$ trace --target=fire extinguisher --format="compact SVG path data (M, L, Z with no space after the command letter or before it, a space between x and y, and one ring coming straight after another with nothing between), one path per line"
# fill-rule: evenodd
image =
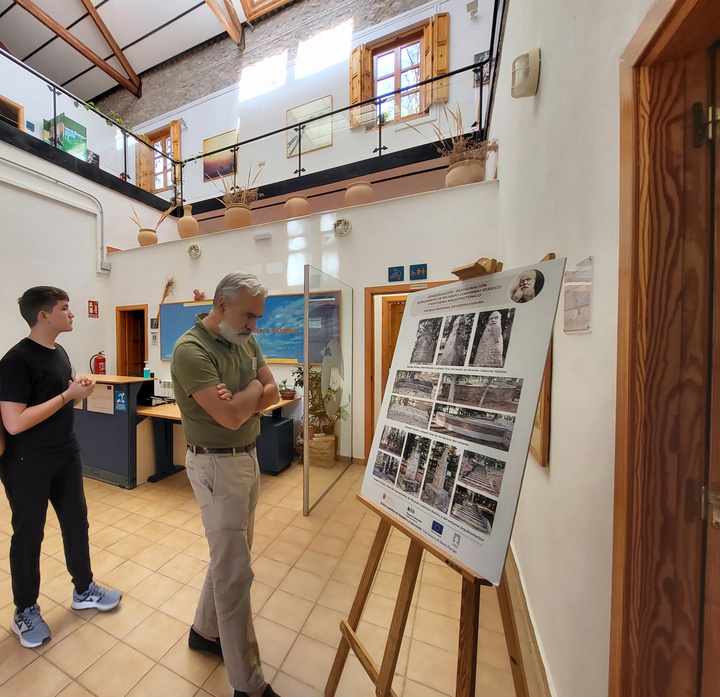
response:
M101 350L99 353L92 356L90 360L90 366L92 374L97 374L102 375L106 374L106 359L103 352Z

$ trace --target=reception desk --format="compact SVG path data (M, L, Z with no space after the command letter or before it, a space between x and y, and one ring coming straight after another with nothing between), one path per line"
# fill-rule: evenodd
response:
M154 471L144 479L137 480L154 482L183 470L178 461L180 450L184 451L186 444L184 438L180 442L178 425L181 421L180 410L176 404L165 404L156 406L137 406L137 414L140 419L147 418L151 424L154 447ZM262 472L276 474L291 463L294 452L293 424L291 419L282 418L282 408L300 402L300 397L287 400L281 400L262 412L271 416L261 419L261 434L257 441L259 466ZM141 441L141 451L146 452Z
M138 414L138 406L147 401L154 392L153 378L146 378L110 375L88 375L98 383L92 396L75 407L75 432L81 447L83 475L130 489L135 488L138 483L147 479L141 462L138 476L138 425L142 419Z

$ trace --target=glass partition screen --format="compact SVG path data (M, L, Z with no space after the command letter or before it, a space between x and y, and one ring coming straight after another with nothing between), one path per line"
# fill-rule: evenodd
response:
M352 461L352 287L306 264L304 292L304 358L302 375L304 395L303 419L304 441L304 494L303 511L305 516L331 488Z

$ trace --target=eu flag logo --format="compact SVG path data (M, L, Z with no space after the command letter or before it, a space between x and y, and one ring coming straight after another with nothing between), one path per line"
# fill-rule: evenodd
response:
M436 521L432 521L432 531L440 535L442 534L443 530L443 525Z

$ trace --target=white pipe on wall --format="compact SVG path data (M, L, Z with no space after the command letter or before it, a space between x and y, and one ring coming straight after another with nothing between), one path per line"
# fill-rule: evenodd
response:
M70 207L90 213L95 216L96 240L96 269L98 273L110 272L111 264L106 259L104 224L104 210L102 204L96 197L89 193L51 176L47 175L3 157L0 157L0 161L26 171L60 186L64 187L91 199L97 204L97 208L90 207L63 197L61 197L25 183L0 175L0 182L35 194Z

